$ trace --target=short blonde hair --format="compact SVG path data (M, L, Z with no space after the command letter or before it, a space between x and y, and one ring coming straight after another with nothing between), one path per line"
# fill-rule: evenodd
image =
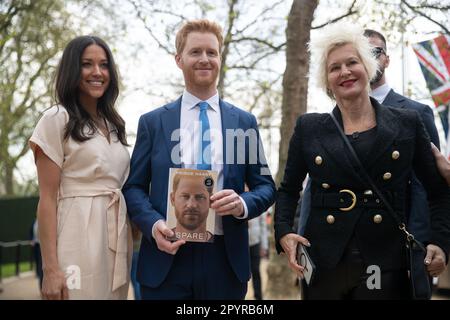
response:
M364 36L364 31L360 26L348 23L342 22L326 26L324 30L322 31L310 42L309 47L310 53L314 52L318 58L318 64L317 77L318 87L324 90L331 99L334 99L333 93L328 89L327 63L328 57L331 51L339 47L349 44L355 48L364 66L368 76L368 80L367 90L370 91L370 80L375 77L378 67L378 63L372 52L372 48L367 37Z
M187 36L193 32L210 33L214 34L217 38L219 43L219 54L221 53L223 44L223 40L222 29L220 25L212 21L205 19L200 19L196 20L187 21L181 28L177 33L175 42L177 55L183 52L186 42Z

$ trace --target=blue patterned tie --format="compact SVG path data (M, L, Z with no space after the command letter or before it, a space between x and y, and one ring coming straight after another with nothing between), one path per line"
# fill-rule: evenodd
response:
M200 145L197 164L197 169L204 170L211 170L211 157L210 138L210 126L207 114L207 110L209 106L208 102L201 102L197 104L200 108L199 120L201 125L201 133L199 147Z

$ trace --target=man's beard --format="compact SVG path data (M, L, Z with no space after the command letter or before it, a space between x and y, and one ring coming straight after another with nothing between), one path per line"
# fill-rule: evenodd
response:
M375 77L370 81L370 85L374 85L378 83L381 79L384 74L384 68L377 70Z

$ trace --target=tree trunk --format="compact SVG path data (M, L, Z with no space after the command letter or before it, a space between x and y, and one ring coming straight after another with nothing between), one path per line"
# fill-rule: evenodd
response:
M230 43L233 36L232 32L234 25L235 20L237 16L237 13L235 9L235 5L237 4L238 0L228 1L228 27L225 34L222 55L222 59L219 77L218 85L217 86L219 95L223 100L225 97L225 89L224 89L227 70L227 59L230 52Z
M292 136L296 121L299 116L306 112L307 105L309 62L309 54L307 50L307 44L310 40L310 32L315 10L318 4L318 0L294 0L291 9L288 19L286 34L287 41L286 46L286 67L283 79L282 124L280 128L279 167L276 179L277 185L281 181L286 163L290 138ZM286 257L272 252L268 267L268 285L266 289L266 297L274 299L281 299L298 298L299 294L298 287L294 285L296 282L296 275L289 269Z
M279 167L276 179L278 184L281 180L283 175L288 153L289 142L293 132L297 118L302 114L306 112L307 105L308 85L309 61L309 54L307 50L307 44L310 40L310 36L311 26L315 10L318 4L318 0L294 0L288 19L288 25L286 31L287 42L286 47L286 68L283 79L282 124L280 128Z
M14 172L14 168L13 166L5 165L5 170L4 175L5 179L4 183L5 191L7 196L12 196L14 193L14 187L13 189L14 183L14 178L13 174Z

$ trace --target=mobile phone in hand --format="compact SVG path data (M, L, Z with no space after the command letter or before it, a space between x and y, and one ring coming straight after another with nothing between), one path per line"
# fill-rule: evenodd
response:
M311 259L309 255L305 246L300 243L298 243L297 248L297 261L300 266L304 267L303 273L305 281L306 281L307 285L311 285L310 284L313 280L315 272L315 265Z

